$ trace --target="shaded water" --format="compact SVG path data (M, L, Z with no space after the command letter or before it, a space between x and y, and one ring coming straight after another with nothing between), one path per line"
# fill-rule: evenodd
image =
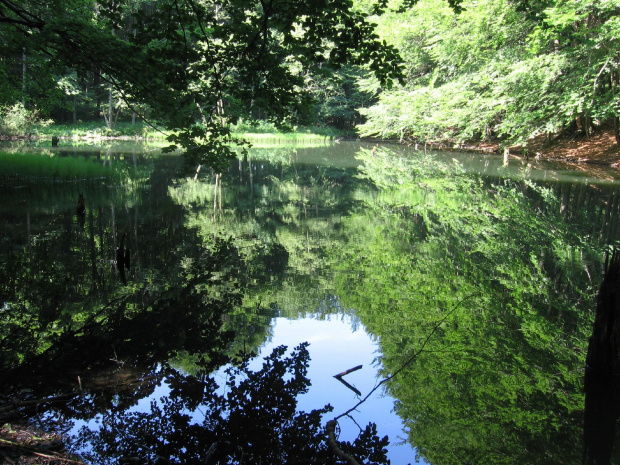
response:
M387 457L395 464L414 462L417 454L428 463L580 463L583 453L583 369L606 246L618 240L618 189L613 172L583 173L552 164L503 163L499 156L426 154L395 146L380 147L373 156L371 145L343 143L325 147L258 149L232 163L221 179L203 169L199 183L179 175L183 159L124 144L102 148L45 148L47 154L70 160L81 152L98 164L123 171L122 179L78 177L68 180L5 172L0 196L2 213L2 362L4 373L0 401L17 400L21 408L7 409L2 421L31 419L44 428L69 431L72 447L95 464L135 458L144 463L162 458L188 463L230 459L291 463L312 457L325 464L331 456L320 425L352 408L385 378L394 376L347 416L339 418L339 442L353 441L369 422L376 425L376 438L361 435L357 447L343 448L364 462L383 462L368 451L382 448L380 437L390 436ZM283 343L289 349L262 370L262 359ZM120 245L131 251L130 266L119 268L116 262ZM297 412L334 407L320 417L302 416L290 408L297 401ZM310 342L307 377L305 351L290 352L304 341ZM63 397L32 410L27 401ZM245 371L236 373L230 369L252 353ZM362 364L362 368L342 377L350 388L333 376ZM76 212L78 194L85 195L86 213Z

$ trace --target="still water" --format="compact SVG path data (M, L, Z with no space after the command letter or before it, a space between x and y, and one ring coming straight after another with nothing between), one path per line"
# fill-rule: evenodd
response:
M19 407L1 412L1 421L28 420L47 430L64 431L70 447L90 463L154 462L165 459L177 463L337 463L333 446L365 463L580 463L584 455L584 365L607 248L618 240L620 198L614 170L583 171L558 164L512 161L505 167L500 157L449 153L427 154L407 148L350 142L323 146L251 149L219 176L203 168L197 181L183 174L183 158L133 144L72 147L19 147L19 151L60 161L38 172L7 164L0 185L2 279L1 403L18 399ZM103 171L92 172L73 167L76 157L84 157ZM337 418L333 441L325 435L325 424Z

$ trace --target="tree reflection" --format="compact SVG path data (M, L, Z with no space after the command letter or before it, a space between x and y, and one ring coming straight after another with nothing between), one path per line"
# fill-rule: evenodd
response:
M232 265L236 253L229 241L219 239L195 259L186 258L178 272L178 279L161 285L149 282L138 288L125 288L104 305L98 305L69 315L63 320L53 320L47 325L28 323L45 312L47 307L30 306L30 321L20 311L24 307L5 304L5 338L0 344L3 350L2 365L4 375L0 381L0 388L7 396L27 389L29 398L44 397L74 391L79 387L88 391L91 383L97 383L103 376L110 377L110 367L121 367L126 360L138 373L137 378L156 380L162 376L156 372L158 364L181 352L196 355L195 363L205 370L212 370L228 362L224 350L233 340L234 332L222 330L222 315L240 304L242 295L234 284L235 269ZM121 395L137 399L146 396L145 392L125 392ZM82 407L79 402L72 402L68 407L77 413ZM96 409L106 409L109 405L99 405ZM104 397L96 401L105 403Z
M80 444L93 448L84 456L96 463L122 463L128 461L143 463L262 463L276 464L293 463L342 463L327 446L326 435L321 425L322 416L333 409L329 405L308 413L297 411L297 395L307 392L310 382L306 375L309 361L306 342L294 349L289 356L285 356L286 347L279 346L265 359L261 368L255 371L249 368L247 359L238 366L226 369L226 385L223 389L208 375L188 376L169 368L165 369L165 380L170 392L158 401L152 401L149 411L111 411L103 415L99 432L84 427L80 434ZM340 444L343 451L364 463L388 463L386 456L388 440L377 437L375 425L369 424L352 443L344 442Z

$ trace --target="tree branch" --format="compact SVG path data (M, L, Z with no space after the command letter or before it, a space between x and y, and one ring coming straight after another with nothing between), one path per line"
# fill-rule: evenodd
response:
M422 352L433 336L444 322L457 310L462 303L481 294L475 293L464 298L460 301L442 318L435 325L424 341L419 349L411 356L391 375L385 378L380 382L361 400L351 408L345 412L337 416L328 422L326 427L329 438L329 445L339 457L344 458L349 464L354 465L359 463L352 458L352 462L344 456L350 457L340 449L334 435L334 430L337 423L340 418L347 416L365 402L379 387L392 379L399 374L417 358Z

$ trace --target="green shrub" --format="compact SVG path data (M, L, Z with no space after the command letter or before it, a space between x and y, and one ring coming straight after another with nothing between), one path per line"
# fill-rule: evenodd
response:
M6 136L10 137L17 136L23 136L29 134L32 130L35 124L44 127L50 124L52 121L46 121L39 118L36 111L26 109L22 103L20 102L10 105L0 107L0 136Z

